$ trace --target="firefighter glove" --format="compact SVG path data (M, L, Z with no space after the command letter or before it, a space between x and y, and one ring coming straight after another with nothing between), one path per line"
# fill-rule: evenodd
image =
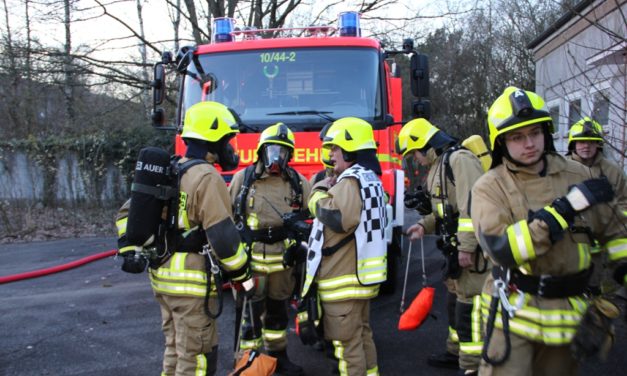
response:
M619 315L619 311L618 307L608 300L600 297L593 300L584 315L571 344L571 352L576 359L591 357L597 355L602 361L606 358L614 342L614 328L612 322Z
M432 208L430 199L428 193L423 190L422 186L418 186L416 190L412 192L406 193L404 201L406 208L410 209L414 209L418 211L422 216L427 215L432 212Z
M141 273L145 271L148 264L148 259L138 251L132 251L121 254L123 258L123 263L121 269L126 272L136 274Z
M307 253L307 248L300 242L292 240L289 247L287 247L283 255L283 265L286 267L292 267L298 264L302 264L306 261Z
M611 185L606 177L600 177L602 178L589 179L582 182L571 187L565 198L576 212L582 211L595 204L612 201L614 197L614 192Z

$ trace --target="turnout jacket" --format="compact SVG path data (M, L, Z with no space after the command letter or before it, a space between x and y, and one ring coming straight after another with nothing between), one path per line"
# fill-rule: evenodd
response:
M303 175L295 171L299 178L302 189L302 197L298 197L291 185L288 178L284 174L278 175L271 175L264 171L251 185L245 203L246 223L251 230L267 230L272 234L272 229L276 229L275 233L282 231L283 221L277 210L282 214L306 209L306 199L310 192L310 185ZM273 243L253 242L251 248L251 267L253 271L264 273L270 273L284 270L283 255L286 250L295 240L287 238ZM244 181L246 169L242 169L234 175L229 188L231 203L235 205Z
M517 166L506 159L500 165L484 174L476 183L472 191L471 215L475 230L482 247L495 264L512 269L519 269L524 275L539 276L561 276L572 275L589 268L591 259L591 238L581 231L564 230L562 238L554 243L550 241L548 224L538 219L529 220L531 214L552 203L555 199L566 195L570 187L591 177L586 167L551 152L546 157L544 174L539 174L526 167ZM518 291L511 291L509 299L514 306L519 295L524 295L522 306L510 321L510 331L524 338L549 345L564 345L570 343L589 302L583 295L552 299ZM625 217L618 216L609 204L597 204L576 215L573 229L588 227L594 236L608 250L610 260L617 262L627 262L627 238ZM489 275L484 285L482 297L482 311L486 318L493 290L493 276ZM498 328L502 328L501 313L494 324Z
M386 280L386 257L387 251L384 230L387 223L383 189L380 180L375 173L358 165L353 165L340 175L337 183L327 191L328 178L319 182L314 186L309 202L310 213L316 216L309 241L309 250L303 296L307 293L315 278L317 282L320 299L324 302L332 302L356 299L371 299L378 294L380 283ZM331 254L323 255L323 249L336 246L342 242L345 243ZM346 242L348 236L354 237Z
M427 177L426 188L431 197L432 213L423 217L419 222L425 229L425 233L436 233L436 218L442 219L444 215L444 208L446 204L451 205L454 213L459 215L457 228L458 250L470 253L476 252L478 243L475 237L469 210L469 198L472 186L483 173L480 161L473 153L465 149L460 149L451 153L449 161L454 179L454 183L446 173L444 161L445 152L438 156L433 148L427 151L426 159L430 162L430 169Z
M231 276L235 280L245 277L248 259L243 247L239 243L239 236L232 220L232 211L226 184L209 159L209 164L200 164L192 166L181 178L178 220L178 228L182 230L188 230L200 227L207 232L209 244L224 270ZM155 292L167 295L197 297L204 297L206 293L207 277L206 256L196 253L185 252L177 250L163 265L156 269L150 269L149 273L152 287ZM186 162L187 158L182 158L180 163Z

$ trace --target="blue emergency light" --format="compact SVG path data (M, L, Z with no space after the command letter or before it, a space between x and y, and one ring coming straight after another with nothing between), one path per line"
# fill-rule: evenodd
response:
M212 39L214 43L231 42L233 39L231 33L234 29L234 19L226 17L222 17L218 18L215 18L213 22L213 28Z
M360 20L360 16L358 12L351 11L340 13L339 18L339 24L340 36L361 36Z

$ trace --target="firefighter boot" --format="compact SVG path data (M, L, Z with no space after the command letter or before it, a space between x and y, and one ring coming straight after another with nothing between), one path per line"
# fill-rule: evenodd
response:
M442 368L459 369L459 360L458 356L447 351L442 353L437 354L433 354L428 357L427 360L428 365L435 367Z
M287 376L303 376L304 374L303 368L291 362L288 357L285 349L281 351L269 351L268 354L269 355L276 358L277 360L276 374Z

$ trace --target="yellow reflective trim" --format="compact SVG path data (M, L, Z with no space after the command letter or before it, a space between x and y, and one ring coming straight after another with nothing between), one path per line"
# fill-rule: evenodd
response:
M448 333L449 339L453 342L457 343L459 342L459 338L457 332L453 327L449 326L448 328L449 334Z
M359 281L356 275L352 274L346 275L327 279L319 280L318 282L318 286L320 290L324 290L333 289L341 286L348 285L360 285Z
M377 159L378 157L379 162L390 162L398 164L401 164L401 159L389 154L377 154Z
M169 271L170 270L183 271L185 271L185 260L187 256L187 253L176 252L171 258L170 267ZM158 270L165 270L165 268L161 269L161 268Z
M507 228L507 234L510 247L512 254L517 265L524 263L526 261L531 260L536 258L535 252L529 231L528 225L526 220L521 220Z
M206 273L202 271L184 270L184 271L168 269L162 267L152 271L155 277L169 280L180 281L187 281L199 283L206 283L207 279Z
M265 329L266 328L262 329L262 333L264 340L269 341L276 341L285 338L287 333L286 330L275 330Z
M574 308L571 310L544 310L526 305L530 298L530 294L525 294L525 304L521 309L517 310L514 318L509 320L510 330L522 337L552 345L558 345L570 343L576 331L582 316L587 306L586 300L582 297L572 297L568 300ZM492 298L489 294L482 293L482 316L487 320L490 302ZM502 329L501 307L495 321L495 326ZM514 293L509 298L512 303L516 298L518 293Z
M338 369L340 376L347 376L348 374L348 370L347 372L348 365L345 359L344 358L344 348L341 341L334 340L333 343L332 341L335 351L334 350L334 355L338 361Z
M121 219L117 221L116 220L116 225L118 234L118 238L119 237L123 236L126 232L127 223L128 219L129 218L125 217Z
M221 264L229 271L237 270L243 267L246 263L248 259L248 256L245 250L245 245L242 243L240 243L237 251L234 255L220 260Z
M186 192L180 190L179 194L179 198L178 219L178 228L182 229L186 229L186 230L190 228L187 212L187 202L188 196Z
M442 203L438 203L436 206L437 210L437 214L439 218L444 218L444 205Z
M364 286L360 288L358 287L349 287L341 289L330 291L319 291L319 296L322 301L336 301L350 299L364 299L373 298L377 296L379 290L378 286Z
M252 212L248 214L247 219L247 224L250 229L255 230L259 229L259 220L257 214L258 213Z
M206 376L207 372L207 360L205 355L203 354L199 354L197 355L196 356L196 363L197 365L195 371L195 376Z
M605 246L609 253L609 259L612 261L616 261L620 259L627 258L627 239L621 238L622 239L617 239L607 242Z
M251 339L248 340L242 339L240 341L240 349L244 350L253 349L258 349L262 347L263 343L263 341L261 337L257 338Z
M558 222L560 226L563 230L569 227L568 223L566 221L554 208L550 206L545 206L544 209L545 210L551 214Z
M379 374L378 370L378 366L376 366L367 370L366 376L378 376Z
M255 262L251 263L251 269L254 271L266 274L268 274L276 272L285 270L285 268L282 264L278 265L278 264L267 265L259 264Z
M282 255L266 254L266 255L258 253L254 252L256 253L252 253L252 260L260 263L269 264L273 263L282 262L283 258L283 256Z
M481 295L477 295L473 297L473 306L471 314L471 334L472 342L482 344L482 336L481 331L482 327L481 304Z
M474 232L474 229L471 218L460 218L458 222L458 227L457 231L460 232Z
M161 281L151 278L151 284L153 289L158 292L166 294L181 295L188 295L200 297L204 297L206 293L206 286L195 285L186 283L169 283Z
M477 355L481 354L483 343L481 342L460 342L459 344L460 352L471 355Z
M578 251L579 255L579 266L578 264L579 269L577 270L581 271L586 269L589 268L591 261L591 254L589 245L586 243L578 243L577 246Z
M132 251L141 252L142 248L141 247L133 246L127 246L119 249L118 252L121 254Z

